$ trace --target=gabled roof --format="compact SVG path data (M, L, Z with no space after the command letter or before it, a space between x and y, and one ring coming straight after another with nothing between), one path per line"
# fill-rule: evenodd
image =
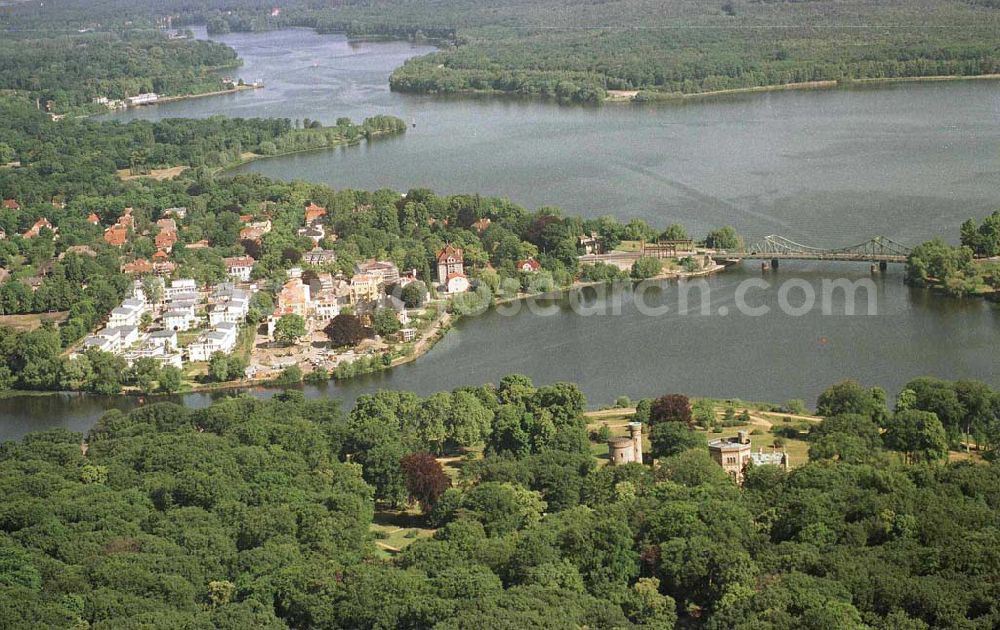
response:
M154 239L154 242L157 247L165 249L170 248L176 243L178 239L176 231L170 230L163 230L158 233Z
M35 222L32 227L27 230L21 237L29 239L39 235L42 228L47 228L53 231L57 231L48 220L46 217L42 217Z
M255 263L254 257L248 256L242 256L228 257L224 258L224 265L229 269L236 267L252 267Z
M144 259L135 259L137 260L124 264L122 267L122 272L127 274L138 273L151 273L153 270L153 265L148 261Z
M122 223L117 223L105 229L104 236L104 240L110 245L119 247L125 244L127 238L128 230Z
M438 263L444 263L451 259L457 262L463 262L463 253L461 249L453 246L449 243L438 253L437 260Z
M327 214L327 210L311 202L305 209L304 214L305 221L307 224L312 222Z

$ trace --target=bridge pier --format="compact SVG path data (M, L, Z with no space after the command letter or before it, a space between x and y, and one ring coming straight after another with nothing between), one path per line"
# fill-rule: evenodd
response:
M883 260L879 262L879 269L882 273L883 272L887 271L888 265L887 261Z
M779 262L777 258L773 258L770 262L771 269L776 270L777 270L779 266Z

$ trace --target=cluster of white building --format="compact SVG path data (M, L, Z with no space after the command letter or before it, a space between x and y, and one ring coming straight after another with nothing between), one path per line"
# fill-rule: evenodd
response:
M140 332L140 322L147 313L151 315L155 312L155 305L148 302L141 284L138 280L134 285L132 294L110 313L107 325L84 339L82 347L83 351L92 348L122 356L130 366L139 358L154 358L163 365L182 366L182 356L179 351L176 332L172 330L144 333Z
M155 93L143 93L121 99L114 99L104 96L94 97L91 101L95 104L102 105L112 110L123 109L136 106L156 103L159 99L159 95Z
M170 286L165 286L163 290L164 302L164 310L162 322L165 329L181 332L197 327L198 322L197 309L200 301L196 282L192 279L179 279L171 281Z
M209 290L207 307L204 307L197 283L192 279L176 279L167 284L160 278L150 280L161 284L162 302L153 304L148 301L141 281L136 281L131 295L111 312L106 326L83 340L83 351L92 348L122 356L131 365L140 358L154 358L164 365L182 366L185 359L191 361L208 361L214 352L231 353L236 345L240 325L245 323L254 288L245 289L228 282L217 285ZM178 342L178 333L198 328L206 319L209 327L182 351ZM147 312L159 329L144 333L140 331L140 323Z
M239 332L239 327L245 320L249 310L252 292L237 287L229 282L214 286L210 294L207 314L210 327L186 348L190 361L208 361L215 352L228 354L235 348Z

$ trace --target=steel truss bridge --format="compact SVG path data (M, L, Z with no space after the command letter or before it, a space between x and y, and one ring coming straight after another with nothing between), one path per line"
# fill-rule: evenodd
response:
M867 262L878 263L882 266L888 263L905 263L911 250L907 247L883 236L876 236L869 240L859 244L841 248L825 249L800 244L778 235L769 235L740 251L718 251L716 257L735 260L754 259L770 260L772 265L776 267L779 260L821 260Z

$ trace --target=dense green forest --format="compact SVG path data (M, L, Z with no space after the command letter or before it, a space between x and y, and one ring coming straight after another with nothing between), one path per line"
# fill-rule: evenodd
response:
M85 24L96 14L121 15L148 20L172 13L178 24L207 23L211 32L254 31L289 26L308 26L323 31L345 31L353 37L427 37L447 44L443 51L409 61L392 75L391 85L397 90L423 92L496 91L584 101L600 100L608 89L649 90L651 94L688 93L822 80L878 79L938 75L976 75L1000 72L1000 13L995 2L909 0L875 3L861 0L790 2L764 2L757 0L702 0L587 2L576 0L523 1L444 0L438 3L391 0L342 2L331 6L300 0L282 3L281 12L272 16L272 4L247 0L208 0L159 3L153 11L137 0L103 0L95 4L69 0L57 9L24 5L4 18L11 24L37 24L45 17L52 23Z
M1000 476L995 463L943 463L943 432L931 399L904 389L892 413L872 390L848 382L829 388L817 404L829 416L810 433L810 463L788 472L772 466L749 468L744 488L737 487L696 441L657 455L658 466L606 466L592 455L582 412L586 401L574 384L538 386L514 374L495 386L472 387L422 398L400 391L364 396L346 415L333 400L307 400L293 390L268 401L236 396L199 411L166 403L105 415L87 437L57 429L0 446L0 615L6 627L151 628L582 628L993 628L1000 622ZM407 504L417 507L406 516L435 531L386 559L371 524ZM691 430L656 401L646 418L654 433L680 435ZM449 475L435 454L462 455Z
M118 32L56 34L29 32L5 33L0 40L0 90L18 90L41 102L52 101L52 112L98 110L91 100L100 97L119 99L151 91L166 96L215 91L223 88L222 80L213 70L236 67L241 63L234 50L222 44L191 39L170 39L164 34L150 30L125 30Z

